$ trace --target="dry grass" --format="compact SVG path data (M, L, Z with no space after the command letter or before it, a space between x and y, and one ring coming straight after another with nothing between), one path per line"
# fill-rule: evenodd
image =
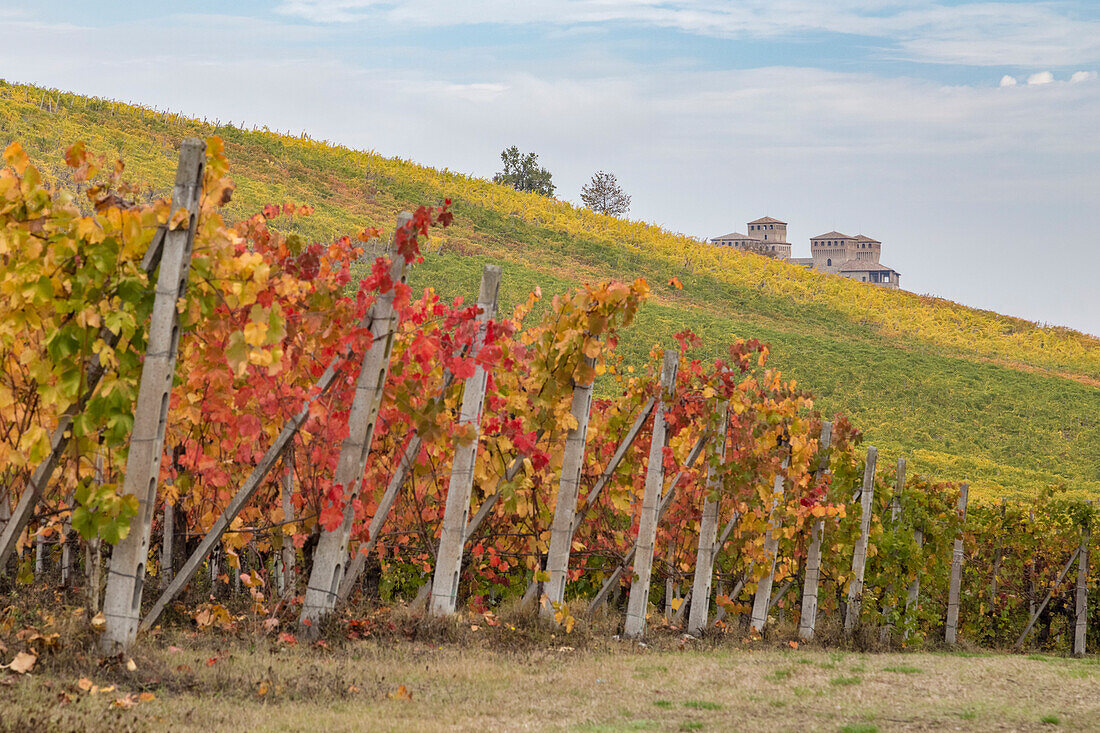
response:
M620 641L594 630L563 636L545 629L487 625L482 617L440 623L411 614L388 617L374 628L375 638L348 642L332 633L325 645L306 646L253 637L227 638L174 630L145 639L132 655L136 669L127 669L128 659L98 660L90 641L74 631L58 651L43 650L33 675L0 679L1 728L12 730L309 730L331 732L349 730L796 730L800 731L977 730L1095 730L1100 714L1097 659L1077 660L1031 655L922 653L878 654L747 645L733 638L687 642L670 632L657 632L649 646ZM113 705L120 697L151 691L156 697L126 709ZM117 689L92 695L77 688L80 677Z

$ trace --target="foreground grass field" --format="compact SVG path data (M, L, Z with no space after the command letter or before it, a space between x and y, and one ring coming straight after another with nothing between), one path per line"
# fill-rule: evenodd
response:
M973 501L1028 497L1045 488L1060 487L1080 495L1100 496L1100 341L1093 337L910 293L882 290L752 255L743 255L636 222L625 222L451 172L299 138L204 124L164 113L0 82L0 142L20 141L51 183L63 187L72 181L61 160L67 144L85 139L89 149L126 160L131 178L148 184L145 195L162 195L170 184L177 146L182 137L217 135L225 140L237 189L228 214L245 217L266 204L288 200L316 205L316 213L293 224L303 238L325 240L370 226L390 227L398 210L455 198L456 225L432 241L424 263L411 276L414 287L433 287L446 296L474 296L482 263L504 264L503 302L507 308L539 285L548 296L587 280L646 277L656 293L621 343L628 363L640 364L655 344L670 346L672 335L688 326L704 338L704 356L714 356L734 337L755 338L772 344L772 363L815 393L822 412L845 411L891 462L902 454L910 459L910 471L971 482ZM684 284L682 291L666 285L674 274Z
M144 646L135 651L132 671L123 660L97 666L93 661L44 664L41 672L0 679L3 730L183 730L205 731L508 730L620 731L643 730L844 731L851 733L898 730L1096 730L1100 716L1100 665L1093 659L953 653L864 654L801 649L750 649L665 638L648 647L608 640L573 650L567 637L543 646L510 649L503 644L357 641L333 649L217 640L206 636Z

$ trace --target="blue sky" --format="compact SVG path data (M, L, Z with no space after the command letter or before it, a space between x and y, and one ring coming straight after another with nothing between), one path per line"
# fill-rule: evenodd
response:
M578 0L455 2L440 0L285 0L281 2L104 3L0 1L0 77L243 123L267 125L489 178L498 167L500 149L512 144L538 152L559 186L559 196L578 201L580 186L598 169L614 171L634 200L630 216L702 238L724 234L765 213L788 221L795 256L808 256L808 237L833 229L883 240L883 261L901 272L904 288L1100 335L1100 9L1100 2L947 2L892 0L718 2L714 0Z

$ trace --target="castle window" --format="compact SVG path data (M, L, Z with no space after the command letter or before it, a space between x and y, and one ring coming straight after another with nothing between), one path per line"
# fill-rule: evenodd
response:
M828 258L827 261L827 266L831 266L831 258Z

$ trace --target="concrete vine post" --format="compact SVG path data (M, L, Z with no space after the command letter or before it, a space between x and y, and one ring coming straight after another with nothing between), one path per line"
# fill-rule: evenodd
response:
M68 587L70 583L72 571L72 545L76 538L72 533L71 518L71 511L69 515L63 522L60 536L62 544L61 571L61 587ZM71 494L65 501L68 506L73 506L73 498Z
M781 469L775 477L767 527L763 545L765 559L763 564L764 573L757 584L750 621L750 631L763 632L766 623L777 560L779 539L778 534L779 524L776 515L785 492L785 480ZM782 465L784 469L789 465L789 459L784 459Z
M575 513L570 531L570 538L574 537L590 509L594 505L603 489L613 476L618 466L640 432L653 409L656 402L655 398L649 398L640 410L627 434L620 443L612 457L581 505ZM540 584L533 580L528 585L522 601L524 605L528 604L534 599L537 588Z
M674 498L678 484L687 471L691 470L701 454L706 443L706 435L702 434L693 446L683 466L672 479L658 506L656 520L658 524ZM638 539L633 545L613 572L605 581L596 595L589 604L587 612L591 617L604 602L614 587L618 598L619 582L627 566L633 562L638 550Z
M362 358L361 367L348 417L348 435L343 441L333 477L333 484L343 487L346 502L341 523L332 531L322 529L319 541L314 550L312 571L307 584L299 623L311 637L317 633L317 625L334 607L347 556L347 550L354 518L354 505L360 490L382 400L398 323L398 314L394 307L396 286L378 295L370 308L369 324L372 340ZM398 249L398 235L395 231L390 250L391 263L389 274L391 282L404 284L407 279L407 262ZM404 212L398 216L397 228L398 233L411 219L411 215Z
M715 559L719 548L717 540L719 509L720 502L717 497L721 487L717 464L724 462L728 421L728 401L722 401L717 410L717 431L715 435L713 449L714 457L708 469L707 490L701 517L695 570L693 582L687 631L696 636L707 628Z
M877 461L877 448L872 446L868 448L864 475L860 493L861 513L860 534L856 541L853 553L852 572L848 590L844 628L846 633L851 634L858 623L862 604L862 599L869 535L873 509L874 479Z
M825 520L823 516L815 521L812 528L810 541L807 551L803 588L799 629L799 637L804 641L811 641L815 634L822 555L822 546L825 524ZM832 422L822 421L819 443L821 452L825 452L831 444ZM814 479L816 483L828 469L827 453L825 453L826 458L817 468Z
M576 513L590 415L594 380L586 384L574 384L570 413L577 425L567 433L546 564L547 579L543 603L540 610L541 618L553 621L555 612L554 605L563 603L573 536L573 523ZM591 368L595 363L594 359L586 357L586 364Z
M1084 655L1086 651L1087 621L1087 585L1089 554L1089 545L1091 538L1091 500L1087 504L1090 511L1085 525L1082 529L1078 555L1078 573L1075 600L1075 629L1073 647L1073 655L1079 657Z
M179 341L178 304L187 287L195 232L197 227L205 162L205 142L190 137L181 146L170 212L185 210L188 214L186 227L171 229L165 232L145 358L143 365L122 489L122 494L137 497L139 507L127 536L113 549L104 601L106 624L101 640L101 649L109 655L129 647L136 639L151 531L156 505L157 483L163 458L166 423Z
M953 548L945 633L945 640L947 644L952 645L956 643L962 568L964 558L963 535L962 527L966 520L968 493L968 483L962 483L958 503L958 511L961 523L959 532L954 542Z
M295 463L293 445L284 455L283 461L286 472L282 478L280 486L280 496L284 522L292 522L294 518L294 509L292 499L294 489L295 471ZM285 592L287 588L294 588L296 583L295 576L296 553L292 538L285 530L282 534L282 544L280 552L280 581L282 585L281 591Z
M675 389L680 356L676 350L665 350L660 381L661 398L655 406L653 426L637 540L635 546L633 573L623 634L628 638L639 638L644 636L646 628L646 615L657 531L658 511L664 480L663 452L667 439L666 402Z
M162 545L161 556L161 575L160 580L163 585L171 581L173 569L173 545L174 523L174 504L165 500L163 507Z
M455 609L473 486L473 480L478 448L482 412L488 378L488 374L481 366L477 366L473 375L465 380L459 423L469 431L466 439L456 443L431 591L430 610L435 617L453 614ZM501 275L501 267L487 264L483 270L477 305L480 312L478 316L479 328L474 347L474 353L481 348L489 320L495 319Z

